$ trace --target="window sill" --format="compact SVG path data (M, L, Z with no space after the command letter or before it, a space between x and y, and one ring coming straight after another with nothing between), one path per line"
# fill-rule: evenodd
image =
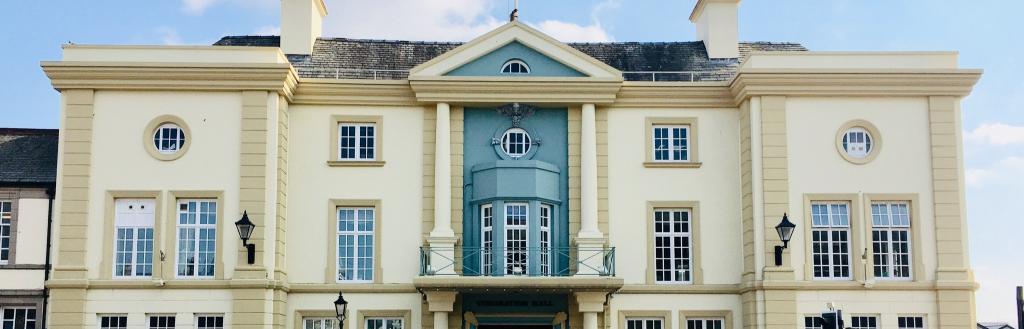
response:
M382 167L385 165L385 161L365 161L362 160L358 161L327 161L328 166L333 167Z
M656 162L648 161L643 163L644 167L651 168L699 168L702 166L702 162Z

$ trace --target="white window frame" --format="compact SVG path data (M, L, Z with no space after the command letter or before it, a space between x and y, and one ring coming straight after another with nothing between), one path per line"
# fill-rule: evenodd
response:
M851 316L850 325L849 329L878 329L880 320L878 316L874 315L855 315ZM869 322L873 322L873 324ZM867 322L869 323L862 323Z
M193 322L194 328L199 329L222 329L231 327L227 323L225 316L222 314L195 314ZM222 326L200 326L200 318L220 318Z
M0 307L0 328L7 328L7 324L10 323L10 328L17 329L39 328L40 316L39 311L34 307L27 307L23 306L21 307ZM22 328L16 328L18 311L23 311L25 318ZM12 311L12 318L7 318L7 312ZM29 320L28 314L31 310L33 317ZM27 325L31 322L32 326Z
M376 209L372 207L337 207L336 212L337 229L335 241L335 247L337 251L335 263L335 278L337 283L364 283L373 282L375 276L376 248L375 244L376 216ZM353 225L351 230L344 227L341 222L343 212L351 212ZM347 266L343 266L343 260L351 260L353 268L351 270L352 277L342 279L342 269L348 271ZM352 242L351 247L351 255L342 252L342 238L350 238ZM369 246L368 257L359 255L359 246ZM359 267L360 260L367 260L369 268ZM369 222L369 230L359 228L361 223ZM370 271L368 277L364 274L366 270ZM369 242L364 244L365 240Z
M530 262L529 255L530 251L529 226L529 204L524 202L510 202L504 204L504 234L503 249L504 255L503 260L505 275L529 275ZM522 264L521 273L515 273L513 264L509 262L509 257L516 253L522 257ZM514 214L517 218L522 216L522 224L509 224L511 219L513 221L519 221L511 217L510 210L514 207L522 207L523 212ZM509 235L514 231L522 231L522 239L514 239ZM521 247L516 244L522 243Z
M725 319L721 317L703 317L701 318L686 318L686 323L684 323L684 328L691 328L690 322L697 322L695 329L726 329L725 324ZM717 323L717 326L709 326L713 323Z
M665 327L665 319L661 317L628 317L624 320L626 328L630 328L630 322L636 322L639 324L632 328L639 329L671 329ZM650 320L658 323L657 328L650 326Z
M654 217L650 219L652 223L653 236L654 240L649 242L655 247L651 249L654 253L648 257L654 257L654 279L656 284L692 284L694 280L693 232L692 213L691 209L685 208L655 208L653 212ZM682 214L685 227L685 231L675 231L674 226L676 214ZM660 259L673 264L680 263L684 268L668 269L658 268ZM659 216L667 216L669 231L665 232L659 232ZM667 249L670 257L657 257L659 249ZM659 272L666 272L671 277L667 280L658 278ZM669 241L668 246L659 246L658 241L663 238ZM676 250L680 253L686 252L686 256L681 255L675 256ZM676 240L685 241L682 245L677 245Z
M516 127L508 129L502 134L501 140L501 148L504 153L513 159L517 159L522 157L531 152L533 140L531 135L524 129ZM521 139L517 141L512 140L512 136L521 136ZM522 152L513 152L513 147L521 148Z
M10 257L14 250L12 235L13 237L13 201L4 200L0 202L0 256L6 251L6 256L0 257L0 265L5 265L10 263ZM6 243L6 248L2 245Z
M867 129L858 126L856 127L851 127L844 132L842 140L844 150L850 158L863 159L869 156L873 150L874 146L874 142L873 137Z
M851 204L845 201L813 201L811 205L811 235L810 239L811 269L811 275L814 280L829 281L851 280L853 276L852 253ZM846 253L836 252L834 248L836 244L835 233L845 233L845 245ZM835 264L837 257L845 257L846 276L836 275L836 268L841 266ZM814 252L815 244L823 243L828 247L825 253ZM828 268L828 276L818 276L815 270L818 266ZM828 264L818 264L818 256L823 256L828 260ZM817 241L817 234L822 232L827 239L823 241ZM817 212L821 209L825 209L825 213ZM842 208L846 213L836 211Z
M552 236L551 231L554 217L553 214L553 206L546 204L541 204L539 208L538 221L539 219L539 253L539 275L552 275L552 259L553 261Z
M913 224L913 217L909 201L877 201L871 203L872 219L872 225L871 236L873 264L871 273L876 279L883 280L908 281L913 279L913 236L911 228ZM881 268L889 275L878 276L875 270ZM897 265L897 261L905 255L907 263ZM878 250L883 244L886 250L880 253ZM885 241L877 240L881 236L885 237ZM896 252L897 247L906 252ZM880 260L884 260L885 264L879 264ZM895 240L901 237L902 241ZM899 272L899 277L895 274Z
M147 314L146 318L147 322L147 328L152 329L175 329L177 321L176 318L176 314ZM154 326L152 322L155 319L159 319L161 318L168 319L174 323L167 323L163 326Z
M375 329L380 328L387 329L389 323L398 322L400 328L405 329L405 319L402 317L366 317L363 321L364 329ZM371 327L370 321L382 321L381 327Z
M100 314L97 318L97 324L100 329L125 329L129 328L128 324L127 322L128 318L127 314ZM123 326L103 326L103 318L123 318L124 321Z
M899 315L897 318L897 324L899 329L919 329L928 328L927 323L927 317L923 315ZM900 320L911 319L915 321L919 319L921 324L920 326L910 326L905 323L900 324Z
M691 136L691 126L688 124L653 124L651 127L651 149L651 161L656 162L691 162L692 157ZM667 136L659 137L658 130L665 130ZM659 158L659 152L667 152L667 158ZM664 141L666 148L659 149L659 141ZM683 131L682 137L675 137L676 131ZM683 145L676 145L678 140ZM677 158L676 155L681 153L683 155Z
M298 329L338 329L337 320L336 318L326 317L302 317L302 327ZM316 323L320 323L320 327L316 327Z
M505 62L502 66L500 73L505 74L517 75L521 75L530 74L531 70L528 64L521 60L517 59L513 59ZM512 72L513 64L518 64L520 69L516 72Z
M493 204L483 204L480 206L481 226L481 274L485 276L489 276L494 274L494 258L493 260L495 239L494 234L494 221Z
M116 199L114 203L114 212L113 253L112 276L116 279L135 279L152 277L154 269L155 225L155 213L156 203L155 199ZM137 271L141 265L149 268L149 275L141 274ZM124 241L121 235L123 229L132 235ZM123 275L121 270L122 266L127 266L131 274ZM139 234L148 231L149 239L142 240ZM148 250L140 251L140 247L148 241ZM126 253L129 257L127 264L122 261L122 257ZM127 243L128 249L122 250L123 243Z
M338 131L337 149L338 153L336 161L376 161L377 155L379 149L378 139L379 130L376 123L365 123L339 122L337 127ZM351 136L346 136L342 131L347 127L353 128L355 134ZM349 147L345 147L342 142L345 138L351 138L354 144ZM353 153L353 157L345 157L344 152L347 149L351 149ZM361 153L368 148L370 156L365 156ZM368 133L363 129L368 127L371 131ZM367 141L373 144L369 146L365 145Z
M175 123L168 122L160 125L156 128L153 134L153 141L155 150L159 153L167 155L176 153L183 149L188 137L185 134L184 128ZM169 144L169 148L164 148L162 145L165 141Z
M176 227L175 270L176 278L183 279L211 279L215 277L217 271L218 227L219 221L218 214L219 202L215 199L179 199L176 205ZM213 254L209 264L200 264L202 237L203 230L212 230L213 244L213 250L205 252L209 255ZM194 234L189 242L194 249L189 253L182 250L184 238L182 234L183 230L192 230ZM203 203L213 205L213 209L205 212L206 216L213 215L213 223L201 223ZM189 262L193 267L192 275L182 273L182 266L190 265L183 262L182 256L193 256L193 261ZM181 223L183 215L195 215L194 223ZM200 275L200 265L209 265L212 269L205 275ZM196 206L194 213L190 209L182 211L181 206L195 202Z

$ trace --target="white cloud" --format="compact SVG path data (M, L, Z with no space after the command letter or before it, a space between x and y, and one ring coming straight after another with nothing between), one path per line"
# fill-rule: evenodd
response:
M161 27L156 30L161 36L161 40L163 44L168 45L179 45L183 43L182 39L178 33L174 28L166 27Z
M182 0L183 4L183 11L189 14L196 15L200 15L210 6L218 0Z
M1014 323L1015 306L1014 302L1015 294L1014 287L1022 283L1019 274L1024 270L1024 266L1018 265L1013 265L1014 261L1009 261L998 268L992 268L984 266L974 267L975 279L981 285L976 294L976 308L978 322L1001 322Z
M965 172L965 180L968 185L974 187L979 187L994 181L1017 180L1024 176L1024 157L1012 156L1001 159L987 168L968 168Z
M1015 126L1002 123L989 123L981 125L972 131L966 132L965 136L968 141L998 145L1019 144L1024 143L1024 126Z
M252 33L255 35L280 35L280 31L281 31L279 26L267 25L269 26L263 26L257 29Z
M478 37L507 22L507 17L499 17L492 15L492 9L505 1L491 0L390 0L385 7L378 0L328 0L329 14L324 23L324 35L331 37L451 41L465 41ZM597 17L600 13L616 6L620 0L607 0L592 8L593 22L585 25L554 20L546 20L534 25L539 29L561 41L608 41L613 39L601 25Z
M553 20L547 20L538 24L537 28L543 32L558 40L565 42L606 42L612 40L611 36L603 29L599 23L583 26L577 24Z
M210 7L216 4L224 2L228 2L234 5L251 8L266 9L278 9L279 7L280 0L182 0L182 10L186 13L192 15L202 15Z

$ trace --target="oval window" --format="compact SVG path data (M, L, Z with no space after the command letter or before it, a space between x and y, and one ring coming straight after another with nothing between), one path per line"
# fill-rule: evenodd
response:
M872 137L869 131L862 127L853 127L848 129L847 129L843 136L842 141L843 150L852 158L862 159L867 157L872 152L873 142Z
M518 158L527 154L530 150L532 143L530 136L524 129L518 128L511 128L504 133L501 139L501 147L504 153L513 158Z
M530 70L529 66L524 62L518 59L514 59L506 62L503 66L501 72L505 74L529 74Z
M186 141L185 131L175 123L164 123L155 130L153 137L154 148L161 154L173 154L182 149Z

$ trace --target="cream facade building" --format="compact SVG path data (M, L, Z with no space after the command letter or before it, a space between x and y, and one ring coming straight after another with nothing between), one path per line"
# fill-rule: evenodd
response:
M322 38L319 27L328 10L320 0L283 0L281 37L226 37L213 46L133 46L65 45L63 59L41 64L62 98L60 150L48 325L53 328L337 328L332 303L340 290L350 302L345 328L815 328L813 317L833 302L856 328L967 328L974 325L974 279L968 263L959 101L970 93L982 72L958 67L955 52L812 52L795 43L739 43L737 29L738 0L699 0L691 15L698 42L564 44L516 20L464 44ZM233 224L245 214L254 224L255 260L251 265ZM785 216L797 226L778 266L774 250L783 243L775 229Z

